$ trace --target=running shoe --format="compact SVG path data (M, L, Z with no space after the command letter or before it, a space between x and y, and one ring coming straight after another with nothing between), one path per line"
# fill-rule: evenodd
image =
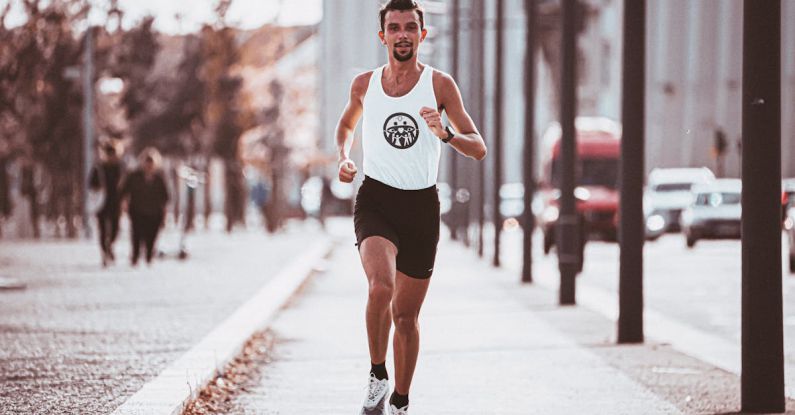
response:
M363 404L361 415L387 415L387 411L386 409L389 384L388 379L381 380L377 379L371 372L369 379L367 390L367 396Z

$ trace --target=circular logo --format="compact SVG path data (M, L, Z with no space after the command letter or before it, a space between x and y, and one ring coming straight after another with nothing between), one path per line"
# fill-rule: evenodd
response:
M406 149L414 145L418 139L419 135L418 123L409 115L405 113L395 113L387 118L383 128L385 140L394 147L400 149Z

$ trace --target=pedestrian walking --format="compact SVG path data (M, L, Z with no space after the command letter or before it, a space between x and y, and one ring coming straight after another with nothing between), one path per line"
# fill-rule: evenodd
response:
M100 162L92 168L89 180L89 188L101 195L96 214L103 267L115 261L113 246L118 235L121 211L120 188L120 183L124 173L124 169L121 160L121 154L122 150L119 144L108 142L101 147L100 156Z
M129 200L127 209L132 228L131 237L132 246L131 263L135 267L139 260L141 245L145 247L145 257L147 264L151 264L156 240L165 218L166 206L169 199L169 195L161 168L161 157L158 151L153 148L147 148L139 155L139 167L127 176L122 186L121 193L122 198Z
M339 162L338 177L343 182L352 182L358 170L348 154L359 118L363 119L362 134L364 181L357 194L354 212L355 233L361 260L369 285L366 319L371 366L367 395L360 413L402 415L408 414L409 391L419 351L418 317L433 271L439 235L440 215L436 184L442 144L450 145L459 153L481 161L487 152L484 141L464 107L459 89L451 76L418 61L418 50L427 35L422 7L413 0L393 0L382 6L379 14L381 26L378 35L388 54L388 63L384 66L358 75L352 82L349 100L339 120L336 132ZM396 324L393 342L395 379L394 390L387 403L389 380L385 364L391 325ZM441 111L445 111L452 127L442 125Z

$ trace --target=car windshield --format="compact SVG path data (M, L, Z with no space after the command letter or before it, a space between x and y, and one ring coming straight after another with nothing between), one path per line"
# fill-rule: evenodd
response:
M578 186L602 186L613 189L617 188L618 184L618 160L610 158L585 158L580 160L580 166L577 183ZM560 161L557 157L552 164L552 183L555 188L560 188L561 184L561 176Z
M715 207L723 205L735 205L741 203L741 197L740 193L718 192L711 192L709 193L702 193L698 194L695 204L699 206L711 206Z
M692 183L661 183L654 187L654 191L659 192L676 192L691 191Z

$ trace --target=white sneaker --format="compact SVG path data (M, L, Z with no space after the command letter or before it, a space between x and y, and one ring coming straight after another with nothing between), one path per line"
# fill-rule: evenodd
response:
M363 404L361 415L386 415L386 402L388 393L389 385L388 379L381 380L377 379L371 372L369 379L366 398Z
M390 408L389 415L408 415L408 404L404 407L399 409L394 405L390 404Z

